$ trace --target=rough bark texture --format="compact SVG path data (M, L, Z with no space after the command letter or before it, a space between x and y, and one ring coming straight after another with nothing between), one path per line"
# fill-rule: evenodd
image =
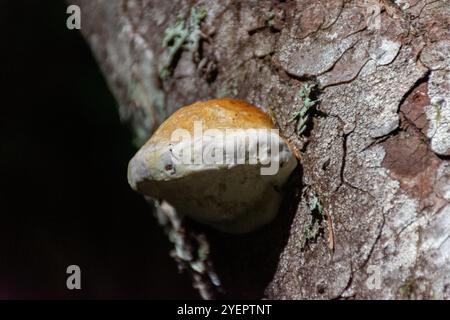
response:
M274 223L254 233L242 236L223 235L188 221L163 220L179 253L174 254L183 267L189 270L206 299L218 296L289 299L318 298L450 298L450 1L415 0L377 1L302 0L294 1L220 1L72 0L81 6L83 33L90 44L119 102L121 115L135 129L138 144L145 140L160 122L179 107L200 100L224 96L241 98L255 104L271 114L282 132L301 152L301 168L293 177L285 203ZM307 130L300 136L295 132L296 123L288 121L303 102L298 93L305 84L317 84L316 96L321 101L311 115ZM311 202L318 199L323 208L322 213L312 208Z

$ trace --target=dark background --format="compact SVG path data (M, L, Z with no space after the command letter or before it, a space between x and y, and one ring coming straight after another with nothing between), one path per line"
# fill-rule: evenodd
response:
M198 298L186 275L178 275L175 264L168 255L170 247L162 231L158 228L151 211L143 199L129 188L126 178L127 163L135 152L130 131L120 122L115 101L88 47L79 32L66 29L66 4L62 1L0 1L0 77L1 81L0 134L0 299L135 298ZM72 264L80 265L82 273L82 289L70 291L66 288L66 267Z

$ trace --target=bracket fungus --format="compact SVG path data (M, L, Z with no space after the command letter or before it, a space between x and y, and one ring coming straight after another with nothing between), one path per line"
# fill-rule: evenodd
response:
M208 101L200 102L178 109L158 128L150 139L136 154L130 161L128 169L128 181L133 189L154 199L167 201L181 214L225 232L236 233L248 232L268 223L277 215L283 196L282 188L297 165L297 160L287 143L279 134L272 121L265 113L256 107L240 100L228 99L214 99Z

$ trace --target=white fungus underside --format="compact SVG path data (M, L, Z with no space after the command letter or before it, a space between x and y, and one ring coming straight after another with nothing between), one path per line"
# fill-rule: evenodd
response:
M188 164L172 161L172 168L166 166L169 153L180 155L180 151L185 151L189 148L199 151L216 146L216 140L205 138L202 146L197 140L190 143L179 142L174 144L167 142L143 147L130 162L129 171L129 181L131 186L140 192L156 199L164 199L173 205L179 213L187 215L198 221L211 225L223 231L239 233L250 231L270 222L277 214L282 198L281 188L297 165L297 161L282 138L278 140L279 158L279 169L276 175L261 175L261 162L266 163L268 157L250 157L245 164L227 163L218 165L213 163ZM269 143L266 152L271 150ZM271 155L263 151L262 155ZM249 164L252 160L257 164ZM225 138L225 143L231 143Z

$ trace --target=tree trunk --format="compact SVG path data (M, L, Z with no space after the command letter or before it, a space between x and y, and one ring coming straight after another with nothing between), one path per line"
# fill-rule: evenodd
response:
M134 129L137 145L142 144L165 118L178 108L196 101L225 96L243 99L260 107L271 115L283 134L301 153L301 167L291 178L290 191L276 220L259 231L241 236L222 234L178 217L167 204L160 204L157 215L169 234L175 248L173 255L181 267L189 272L204 298L220 297L294 299L374 298L379 299L406 298L450 298L450 1L389 0L355 1L331 0L265 1L71 0L81 7L81 27L120 105L121 116ZM315 86L314 96L321 101L310 114L306 130L300 135L290 117L302 106L303 100L298 94L306 84ZM318 201L323 210L313 209L313 201Z

